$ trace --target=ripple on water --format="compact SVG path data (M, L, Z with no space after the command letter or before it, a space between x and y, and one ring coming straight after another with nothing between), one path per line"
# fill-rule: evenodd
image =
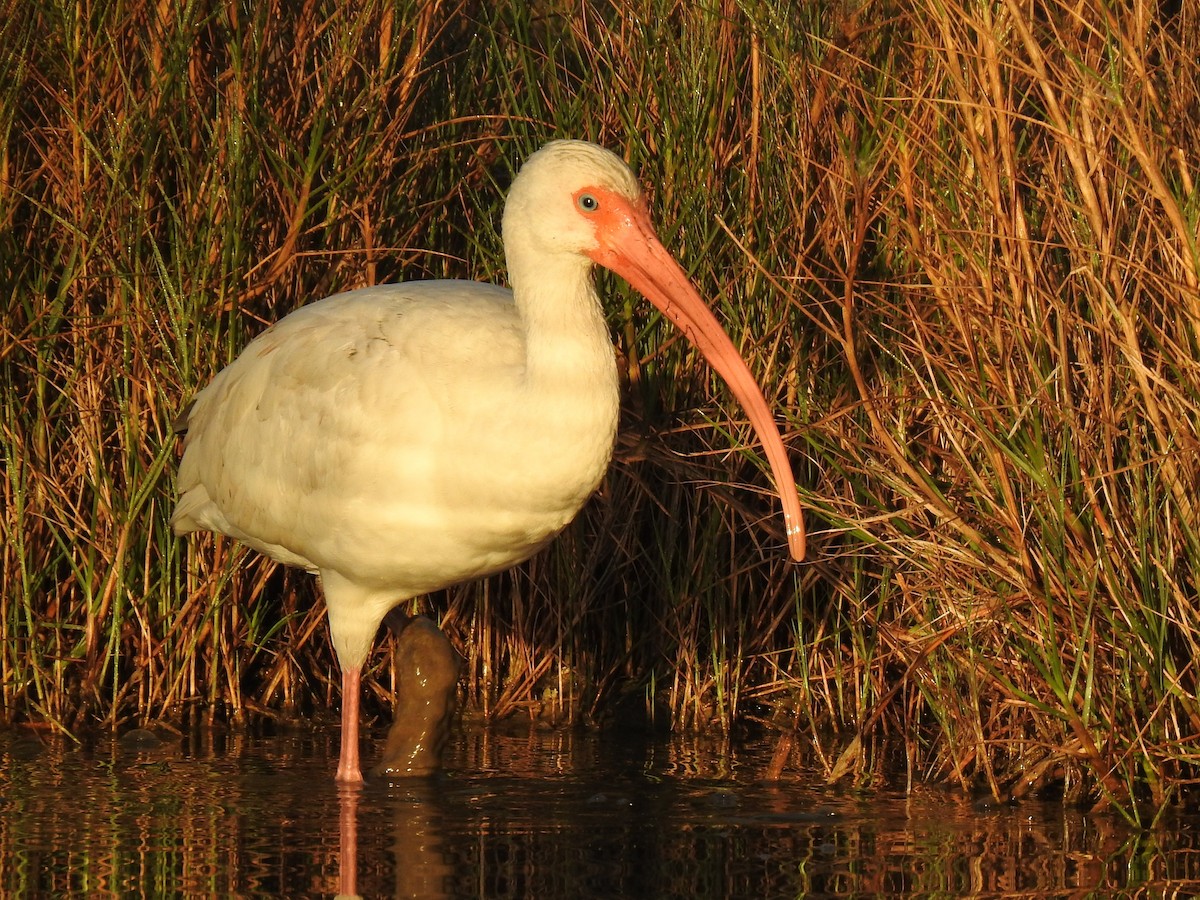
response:
M444 771L430 778L375 780L357 798L348 833L345 807L330 777L337 753L336 731L303 731L271 736L228 735L196 741L157 731L78 750L61 741L21 731L0 734L0 893L7 895L222 894L306 896L336 894L349 832L357 860L356 888L364 896L712 897L944 893L1047 893L1175 890L1191 894L1200 886L1195 815L1182 815L1160 830L1137 833L1112 816L1088 816L1049 802L982 810L948 792L924 788L910 796L887 792L859 793L825 787L816 774L777 783L762 782L771 747L679 739L624 743L594 732L503 733L471 729L452 738Z

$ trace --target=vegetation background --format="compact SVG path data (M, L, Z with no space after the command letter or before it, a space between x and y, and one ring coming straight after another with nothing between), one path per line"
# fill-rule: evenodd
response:
M781 763L819 766L831 778L948 780L1001 797L1041 789L1118 805L1135 817L1160 809L1196 777L1200 438L1200 192L1200 25L1195 4L1133 0L878 0L874 2L731 0L216 2L212 0L7 0L0 18L0 398L4 465L0 519L0 717L64 729L233 715L313 713L336 701L336 671L310 577L277 568L223 540L177 541L167 526L177 448L170 424L181 405L265 325L311 299L379 281L443 276L504 280L498 224L504 190L521 159L550 137L589 137L628 157L649 188L659 230L743 348L785 424L814 533L806 565L789 565L765 468L727 391L622 282L602 276L628 396L616 461L600 493L554 547L515 571L426 601L469 662L464 687L471 708L492 719L518 714L569 723L650 717L678 728L733 728L756 721L780 731ZM371 710L388 715L390 657L383 641L371 663Z

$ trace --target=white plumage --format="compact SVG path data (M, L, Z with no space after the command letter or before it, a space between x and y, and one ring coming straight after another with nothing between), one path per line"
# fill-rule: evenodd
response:
M598 484L610 460L619 411L615 355L589 270L598 262L619 272L682 326L734 389L761 434L782 491L793 555L803 556L803 529L787 457L760 391L729 341L652 232L639 186L623 162L607 151L583 142L559 140L530 157L511 187L502 227L512 290L466 281L432 281L371 287L335 295L295 311L261 334L197 396L185 414L186 439L178 476L179 500L171 522L178 534L205 529L226 534L282 563L318 572L327 603L332 638L343 672L343 734L338 779L358 781L358 675L385 612L407 598L511 567L538 551L570 521Z

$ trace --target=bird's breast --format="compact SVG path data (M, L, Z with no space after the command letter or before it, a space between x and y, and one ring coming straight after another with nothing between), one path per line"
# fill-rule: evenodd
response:
M431 401L418 417L403 417L409 428L397 428L395 420L381 431L373 452L356 453L360 472L352 480L368 489L348 490L348 485L326 484L330 503L354 494L358 509L343 508L340 521L351 527L365 551L360 565L365 568L374 560L387 560L384 569L402 571L411 579L426 571L430 582L445 583L448 567L456 566L455 578L464 579L501 570L532 555L567 525L594 491L609 464L618 416L616 374L587 380L568 378L533 392L518 378L508 384L480 384L468 395L459 379L453 388L431 389ZM350 550L342 544L330 555L343 556ZM379 574L385 582L394 574L388 570Z

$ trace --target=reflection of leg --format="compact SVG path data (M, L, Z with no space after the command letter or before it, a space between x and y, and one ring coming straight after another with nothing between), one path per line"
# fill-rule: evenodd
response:
M422 616L408 617L393 610L384 620L398 636L394 653L397 676L397 689L394 721L389 731L381 763L372 770L373 774L400 776L428 775L439 767L441 754L449 734L455 706L460 660L449 641L430 619Z
M357 807L362 788L360 783L339 783L337 787L339 806L339 877L338 896L342 898L357 897Z

